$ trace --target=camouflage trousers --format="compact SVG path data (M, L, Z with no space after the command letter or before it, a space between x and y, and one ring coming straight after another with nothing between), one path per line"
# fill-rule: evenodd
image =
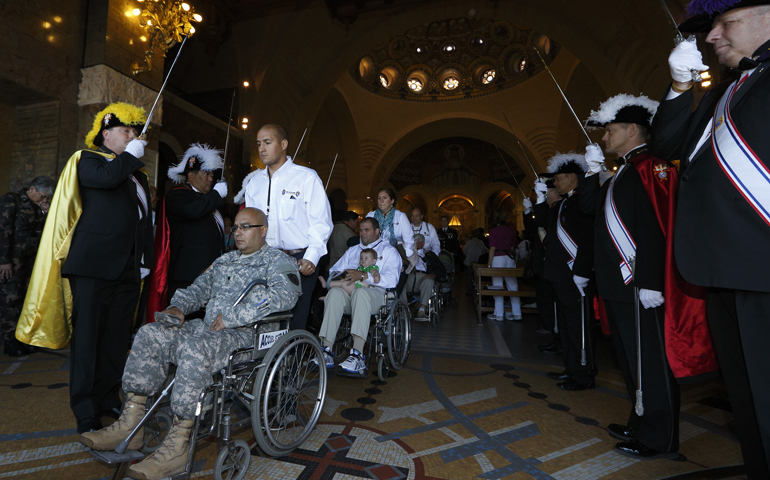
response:
M171 394L171 406L174 413L184 419L193 419L201 391L213 382L212 376L225 367L229 356L235 349L250 346L252 342L252 328L225 329L214 332L208 330L212 322L197 319L187 321L180 327L165 327L157 323L151 323L139 328L123 374L122 385L124 392L150 396L161 389L168 375L169 363L177 364L176 381Z
M13 264L13 276L10 280L0 283L0 341L4 339L6 335L14 335L18 320L22 310L28 286L31 268L27 265L20 265L18 260L14 259Z

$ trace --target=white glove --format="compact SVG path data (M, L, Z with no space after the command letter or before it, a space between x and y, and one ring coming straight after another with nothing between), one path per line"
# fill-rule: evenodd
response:
M522 206L524 207L524 214L528 214L532 211L533 207L531 200L529 198L525 198L522 202Z
M639 293L639 297L640 301L645 309L656 308L664 304L664 298L661 292L645 289L640 289Z
M702 55L697 48L695 37L691 36L690 38L676 46L672 51L668 59L672 79L677 82L685 83L689 83L693 81L692 74L693 70L698 72L708 70L709 67L703 63Z
M575 284L580 292L581 296L585 297L585 291L584 291L587 286L589 282L589 279L584 277L573 275L573 280Z
M213 188L218 194L219 192L220 197L224 198L227 196L228 192L228 188L226 182L222 181L215 184Z
M144 148L148 142L142 140L134 139L126 146L125 151L131 154L138 159L144 156Z
M600 147L596 143L592 143L586 147L585 159L588 165L589 173L593 174L601 172L604 165L605 158Z
M546 196L548 188L546 184L539 178L535 181L534 188L537 196L536 203L540 204L546 201Z

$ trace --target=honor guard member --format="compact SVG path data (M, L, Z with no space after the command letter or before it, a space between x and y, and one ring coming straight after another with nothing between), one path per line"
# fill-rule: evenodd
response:
M596 365L594 360L596 331L592 305L595 288L593 277L593 216L581 212L579 206L579 183L587 169L583 154L569 153L556 155L549 160L547 176L554 178L554 186L563 199L559 204L555 224L556 235L548 239L544 273L545 278L553 283L557 299L559 314L563 319L559 327L566 371L551 377L564 381L557 385L569 392L595 388ZM546 185L541 181L536 183L537 201L535 211L536 217L547 218L550 210L545 199Z
M361 281L364 273L358 270L361 251L368 248L374 249L378 255L376 263L379 269L380 281L376 284L370 281L370 288L355 288L352 294L348 294L342 287L331 288L326 295L323 321L318 335L324 346L324 360L327 368L334 368L334 360L331 348L336 338L343 314L351 314L351 333L353 337L353 347L348 358L340 366L342 373L358 377L365 377L366 364L363 352L369 329L371 316L379 311L380 306L385 305L385 290L397 287L401 272L402 260L398 250L387 241L380 238L380 224L374 217L364 217L359 226L360 244L350 248L337 263L330 268L330 279L343 279L351 281Z
M314 287L319 273L316 269L319 259L327 253L327 243L333 227L330 205L323 185L317 173L312 169L295 164L292 158L287 156L288 134L284 127L274 124L266 124L258 130L256 141L260 157L266 168L251 173L244 179L243 188L235 199L237 204L244 200L247 207L258 208L266 212L271 226L267 236L267 243L296 258L302 278L302 295L293 310L292 329L306 329Z
M15 336L16 325L20 315L45 221L45 215L56 186L56 181L46 176L40 176L32 180L28 187L15 192L10 192L0 197L0 336L4 337L4 351L7 356L16 357L30 354L34 350L30 346L17 340Z
M439 240L441 250L446 250L456 256L460 250L459 235L456 229L449 226L450 219L447 215L440 216L441 228L437 230L437 236Z
M155 263L150 284L150 296L147 311L147 322L154 321L154 312L164 310L177 289L186 288L224 252L224 220L218 209L222 207L227 193L226 182L215 183L214 177L219 177L223 164L220 151L207 145L193 144L185 153L180 163L168 169L168 178L178 185L166 194L161 205L159 220L159 232L155 240Z
M171 407L174 417L169 432L157 450L142 461L131 466L127 473L130 478L153 480L169 477L185 470L187 462L197 403L202 390L212 383L212 376L226 366L233 350L250 346L253 339L251 325L271 313L284 311L293 307L300 293L296 261L264 243L268 228L266 217L260 210L245 208L235 218L237 251L224 254L188 288L177 290L168 309L158 315L159 321L145 325L139 329L123 373L122 384L126 399L118 422L98 431L85 433L78 439L83 445L96 450L113 450L126 438L144 416L147 399L162 389L167 378L170 363L176 364L175 384L171 394ZM258 279L264 280L267 285L258 285L249 292L236 307L232 306L250 283ZM128 449L139 449L143 442L143 434L140 430L128 445ZM185 316L206 306L204 319L190 319Z
M81 151L79 162L73 157L70 162L76 161L79 192L82 203L82 212L76 225L67 257L61 272L69 281L73 296L70 377L70 404L77 420L79 433L101 428L100 416L120 410L120 380L129 347L140 290L140 281L148 274L153 264L153 234L150 211L150 194L147 175L142 169L144 165L141 160L146 142L136 139L146 120L143 108L118 102L110 105L96 115L93 127L85 139L89 150Z
M424 216L421 208L417 207L411 211L411 224L414 235L420 234L424 236L424 249L427 251L431 251L437 255L441 252L441 246L435 227L430 223L423 221Z
M706 93L693 113L694 98L692 72L707 69L694 42L683 42L674 49L669 58L673 83L662 100L652 126L652 154L665 159L681 159L681 174L674 239L677 266L685 280L708 288L707 306L708 320L734 414L749 479L770 479L770 364L767 359L770 331L767 327L767 313L770 309L770 256L765 253L770 241L770 139L768 132L770 102L770 2L757 0L711 2L695 0L687 8L689 16L679 27L683 32L706 33L706 42L712 44L720 64L731 69L736 75Z
M622 94L608 99L588 119L587 126L604 128L605 153L617 156L618 173L600 184L605 157L598 145L588 145L586 158L589 169L580 197L582 210L596 216L594 235L596 280L598 291L604 301L617 358L632 404L637 395L640 368L642 398L632 408L626 425L609 424L609 435L624 441L614 446L620 453L640 459L661 458L678 459L680 393L675 377L692 377L712 371L715 367L705 314L705 292L680 280L667 249L672 233L677 177L674 165L650 155L646 141L651 121L659 104L647 97ZM667 350L674 352L672 365L667 358ZM687 339L678 335L683 329L687 331ZM694 290L699 298L686 296ZM641 347L637 352L637 338Z

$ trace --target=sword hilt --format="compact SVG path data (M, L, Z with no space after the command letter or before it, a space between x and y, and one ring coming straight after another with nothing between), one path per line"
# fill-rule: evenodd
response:
M586 357L586 351L587 350L583 349L581 351L581 366L586 366L587 362Z
M644 408L642 398L643 394L641 389L637 390L636 389L636 394L635 411L638 416L643 416L644 414Z

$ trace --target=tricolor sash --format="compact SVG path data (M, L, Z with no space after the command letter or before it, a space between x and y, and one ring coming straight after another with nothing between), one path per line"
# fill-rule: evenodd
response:
M721 168L741 194L769 226L770 224L770 172L743 138L732 120L729 104L734 94L747 77L746 74L740 81L734 82L723 95L716 107L712 129L712 150Z
M613 176L610 182L605 200L604 212L605 214L605 222L612 240L617 250L621 257L620 268L621 274L626 285L630 283L632 279L632 271L631 264L636 255L636 245L634 240L619 215L614 200L614 184L623 169L628 167L625 163L621 168L616 175Z
M561 219L561 212L565 201L562 201L559 208L557 224L557 235L560 242L565 249L569 254L571 258L567 263L571 271L578 251L578 246L562 226Z

